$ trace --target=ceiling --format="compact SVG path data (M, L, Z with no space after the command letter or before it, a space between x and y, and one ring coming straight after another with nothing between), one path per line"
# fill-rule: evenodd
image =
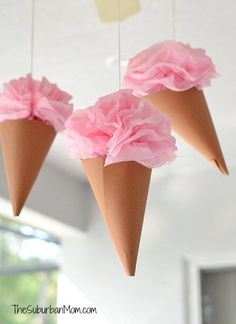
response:
M34 45L33 74L36 78L45 76L73 95L74 99L75 109L82 108L92 104L101 96L117 90L118 86L118 27L116 22L104 23L98 17L94 0L36 0L35 19L35 40ZM176 0L175 8L176 24L176 39L185 42L189 42L192 46L205 48L214 61L221 76L212 82L212 87L205 89L210 108L229 167L236 163L236 148L232 139L236 134L236 111L235 107L236 71L236 46L233 40L236 23L235 17L236 7L236 2L231 0L226 3L222 0L200 0L196 1L182 0ZM0 84L28 73L30 69L31 23L31 0L0 0L0 35L1 39L0 46L1 59L0 64ZM127 59L136 53L154 43L166 39L173 38L172 0L140 0L140 12L121 22L121 48L122 72L124 75ZM172 172L191 172L195 170L208 167L208 163L186 144L178 138L179 157L171 167ZM68 172L77 175L81 175L79 162L68 160L67 142L59 135L49 155L49 160ZM169 172L169 166L163 168L164 172Z

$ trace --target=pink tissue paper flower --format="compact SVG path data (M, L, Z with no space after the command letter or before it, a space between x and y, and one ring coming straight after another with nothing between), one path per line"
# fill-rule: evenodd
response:
M170 119L162 113L156 111L150 102L142 100L132 94L132 90L121 90L112 94L100 98L94 105L83 110L78 110L67 120L65 134L69 141L70 153L70 157L76 159L84 159L100 157L105 157L105 165L125 161L135 161L150 168L161 166L168 162L172 161L175 157L176 146L175 145L175 139L171 134Z
M218 74L214 65L210 57L205 54L205 50L197 48L195 49L190 47L190 45L171 40L158 43L141 52L134 57L130 59L128 64L127 73L124 78L124 84L126 88L131 88L135 95L142 96L168 89L176 91L184 91L189 89L195 87L199 90L210 85L210 79L216 77Z
M69 102L72 97L64 91L60 90L58 86L49 82L44 76L41 81L34 80L30 74L25 77L13 80L6 84L4 86L2 93L0 93L0 122L8 120L25 119L37 119L53 127L57 131L63 131L65 124L65 122L72 113L74 107Z

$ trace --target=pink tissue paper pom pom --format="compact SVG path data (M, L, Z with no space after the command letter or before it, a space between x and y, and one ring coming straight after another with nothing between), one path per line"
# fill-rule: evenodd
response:
M197 48L195 49L191 48L190 45L171 40L158 43L141 52L134 57L130 59L128 64L127 73L124 78L124 87L131 88L135 95L142 96L168 89L176 91L184 91L189 89L195 87L199 90L210 85L210 79L218 76L216 69L210 57L205 54L205 50Z
M57 131L63 131L65 124L65 122L72 113L74 107L69 102L72 97L64 91L60 90L58 86L49 82L44 76L41 81L34 80L30 74L25 77L22 77L18 79L10 81L9 83L5 84L2 93L0 93L0 122L8 120L25 119L37 119L53 127Z
M162 166L166 163L171 161L176 157L175 153L176 149L175 143L175 139L171 134L170 119L162 113L156 111L150 102L142 100L132 94L132 90L121 90L110 95L102 97L96 102L94 106L76 112L70 117L66 123L66 129L64 133L69 140L70 150L70 157L77 159L84 159L100 157L105 157L105 165L125 161L135 161L150 168Z

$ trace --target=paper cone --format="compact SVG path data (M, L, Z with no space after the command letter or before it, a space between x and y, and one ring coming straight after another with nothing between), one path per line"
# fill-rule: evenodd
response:
M163 112L170 116L173 129L191 145L196 149L217 167L223 174L227 175L228 171L221 149L213 123L203 92L196 89L195 87L189 90L178 92L177 91L167 90L155 93L144 97L144 99L150 100L157 108L158 110Z
M104 158L82 159L83 166L96 199L114 243L123 265L126 271L129 276L134 276L139 245L148 192L151 173L151 170L135 162L123 162L117 163L104 167Z
M9 193L13 208L14 215L17 216L19 215L29 194L47 154L56 134L53 128L39 121L23 119L19 120L11 120L0 123L0 129L2 149L4 162L7 178Z
M102 158L95 158L82 160L82 163L86 174L88 178L89 182L94 194L102 214L105 218L105 211L104 190L103 172L104 168L104 158L100 157Z
M104 169L104 190L106 211L105 216L107 225L122 263L126 271L129 276L134 276L135 274L136 263L144 216L148 192L151 173L151 170L135 162L121 162L106 166Z

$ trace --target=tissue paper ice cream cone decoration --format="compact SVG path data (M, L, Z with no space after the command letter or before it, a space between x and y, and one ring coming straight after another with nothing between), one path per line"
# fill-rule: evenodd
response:
M210 85L210 79L218 75L213 62L205 53L203 49L194 49L189 46L179 42L173 41L166 41L156 44L138 54L129 61L127 73L124 79L125 86L132 89L135 95L139 96L151 101L157 109L169 115L171 119L173 129L183 138L211 162L224 174L228 174L227 168L208 107L202 89L206 86Z
M60 90L56 85L52 84L45 78L40 81L33 80L28 74L25 78L14 80L4 85L3 91L0 95L0 133L2 150L8 185L10 198L12 203L13 211L15 216L19 215L31 190L49 150L58 131L62 131L66 120L72 112L72 106L68 103L71 98L67 93Z
M170 123L169 118L155 110L151 103L134 96L130 90L121 90L110 95L100 98L94 106L75 112L66 123L65 134L69 141L71 158L82 160L88 178L95 196L122 263L128 275L133 276L135 272L136 263L144 216L152 168L161 166L175 159L175 140L170 133Z

